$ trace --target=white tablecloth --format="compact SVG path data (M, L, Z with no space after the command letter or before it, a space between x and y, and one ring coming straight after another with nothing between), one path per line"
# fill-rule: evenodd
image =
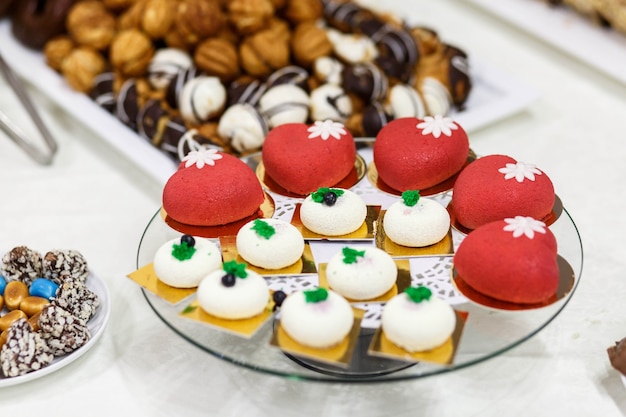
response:
M626 113L626 86L534 37L466 3L458 1L408 1L397 1L393 6L414 21L435 28L443 39L540 90L541 98L526 110L470 134L471 146L477 154L503 153L538 165L549 174L562 201L574 219L583 238L585 262L582 280L570 304L549 326L527 342L498 357L460 371L409 382L363 385L304 383L261 374L220 361L178 337L156 317L138 289L125 275L134 270L137 247L145 226L160 204L161 186L90 131L35 90L30 89L60 147L52 167L40 167L0 134L0 250L23 244L42 251L57 248L76 248L86 256L93 271L107 282L111 292L112 310L109 326L98 344L82 358L49 376L16 386L0 388L0 411L1 415L96 416L249 416L479 416L549 415L564 416L617 416L626 414L626 388L607 360L606 347L626 335L626 259L622 237L626 224L623 184L626 180L626 138L624 124ZM19 121L27 122L8 86L0 80L0 108ZM623 54L614 60L626 60L626 49Z

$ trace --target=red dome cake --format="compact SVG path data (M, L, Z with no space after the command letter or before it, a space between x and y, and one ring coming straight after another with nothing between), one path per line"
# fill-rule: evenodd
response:
M489 155L480 158L470 164L461 172L456 180L452 197L452 210L457 222L469 229L474 229L483 224L493 221L516 216L529 216L541 220L551 213L555 200L554 186L548 176L534 165L517 161L509 156L501 155Z
M169 217L178 222L189 225L200 226L214 226L226 224L243 219L256 213L259 209L264 200L264 194L260 183L253 170L242 161L234 156L211 149L193 150L182 160L177 171L169 179L164 188L162 198L163 207Z
M463 128L449 118L440 116L432 117L428 116L421 119L411 117L396 119L386 125L381 129L376 137L373 150L373 159L380 179L387 185L400 192L411 189L423 190L434 186L448 179L461 170L467 160L469 149L469 140Z
M262 150L262 157L266 174L287 191L303 195L307 195L322 187L332 187L349 175L354 166L356 155L356 149L353 135L340 123L327 120L323 122L317 121L312 125L308 125L301 123L290 123L277 126L267 135Z
M518 216L485 224L468 234L459 246L453 258L454 268L463 281L476 291L489 297L508 302L526 304L541 303L556 295L559 281L559 271L557 261L557 245L556 238L543 222L529 217Z

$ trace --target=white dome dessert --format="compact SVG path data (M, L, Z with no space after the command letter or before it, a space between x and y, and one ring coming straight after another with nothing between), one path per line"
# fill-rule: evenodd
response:
M383 218L383 227L388 238L395 243L409 247L425 247L441 241L448 233L450 226L450 216L446 209L436 201L425 198L420 198L418 191L404 191L403 200L396 202L389 207Z
M223 268L213 272L205 277L199 284L197 292L197 299L200 306L204 311L219 318L236 320L250 318L262 313L267 306L270 296L269 288L264 278L255 272L245 268L245 264L239 264L234 261L223 263Z
M270 219L256 219L245 224L238 232L236 238L236 245L239 255L247 262L255 266L266 269L280 269L292 265L300 259L304 250L304 239L298 229L291 224L281 220L269 218Z
M374 247L344 247L341 252L334 255L329 261L326 268L326 277L330 288L346 298L357 301L371 300L388 292L396 283L398 271L395 263L391 256L382 250Z
M409 287L405 292L399 294L386 303L383 310L381 324L385 336L393 343L409 352L427 351L443 345L453 333L456 326L456 315L452 307L441 299L433 295L427 287Z
M349 190L337 188L320 188L319 190L306 197L300 208L300 216L302 223L306 228L315 233L326 236L338 236L351 233L359 229L363 224L367 215L367 206L361 197ZM330 194L334 194L335 198L329 198Z
M222 260L220 251L217 245L210 240L202 238L183 235L183 237L170 240L161 246L155 254L153 261L153 267L156 275L160 281L172 287L179 288L195 288L206 275L220 268ZM186 243L193 241L193 244Z
M329 348L341 343L350 332L354 321L354 313L349 303L344 298L332 291L320 288L313 290L298 291L289 295L282 304L280 310L280 322L283 329L291 338L303 345L315 348Z

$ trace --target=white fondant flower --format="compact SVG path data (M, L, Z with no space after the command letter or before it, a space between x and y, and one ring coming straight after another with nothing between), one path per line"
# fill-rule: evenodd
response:
M420 123L415 126L419 129L422 129L422 135L432 134L435 138L439 138L443 134L446 136L452 136L452 130L457 130L458 128L457 124L451 119L447 117L440 115L435 115L434 117L430 116L426 116L421 123Z
M498 172L505 174L504 179L507 180L513 178L518 182L523 182L525 178L533 182L535 179L535 175L540 175L543 173L533 164L529 164L522 162L514 163L507 163L505 167L499 169Z
M345 135L347 133L345 129L343 124L329 119L322 121L315 121L314 125L310 126L307 130L310 133L308 137L310 139L320 136L322 140L326 140L331 136L339 140L341 139L341 135Z
M185 167L187 168L194 165L199 169L203 168L206 165L211 166L215 166L215 161L221 159L222 155L217 153L218 151L217 149L213 149L203 148L204 149L193 150L188 153L183 159L182 161L185 162Z
M535 232L544 234L546 233L545 226L546 226L544 222L535 219L531 217L517 216L514 218L508 218L503 220L508 224L502 230L507 231L513 232L513 237L517 238L523 235L533 240Z

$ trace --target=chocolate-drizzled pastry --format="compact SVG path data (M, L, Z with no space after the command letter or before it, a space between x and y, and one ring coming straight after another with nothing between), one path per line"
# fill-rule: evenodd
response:
M313 71L315 76L320 82L341 85L342 81L342 73L345 66L338 59L328 56L317 58L313 65Z
M65 30L65 21L68 13L75 0L49 0L45 1L37 0L20 0L14 2L11 12L11 29L14 36L24 45L32 49L41 50L44 46L46 42L55 36L62 34Z
M0 17L2 17L6 15L9 15L11 11L11 7L13 4L15 0L0 0Z
M96 102L100 106L109 112L114 113L116 106L116 98L114 88L116 76L113 72L108 71L100 74L95 77L93 87L89 94L90 98Z
M450 112L452 105L452 98L448 89L437 79L433 77L426 77L421 79L417 88L423 98L429 115L446 115Z
M308 91L308 85L307 81L309 77L309 74L307 70L301 67L292 65L278 69L269 75L265 83L268 89L280 84L293 84L306 91Z
M312 91L310 95L310 115L313 120L323 120L330 119L344 124L353 111L352 102L350 98L340 86L332 84L324 84Z
M345 66L342 72L343 88L347 91L355 94L367 102L380 100L386 97L388 89L388 82L387 78L378 67L370 63Z
M387 103L394 118L413 117L422 119L426 114L426 107L422 98L418 91L408 84L397 84L390 89L387 99Z
M163 119L169 117L167 110L163 108L161 100L155 99L150 99L142 106L137 115L136 125L138 134L145 139L151 142L153 142L158 135L161 134L162 129Z
M152 143L179 163L191 149L197 149L199 145L208 146L219 150L223 150L223 148L206 136L200 135L196 129L188 129L183 119L177 116L175 116L165 120L163 124L158 143L154 142Z
M363 132L366 137L375 137L381 128L394 119L393 115L386 112L383 105L379 101L374 101L367 106L363 111L362 124L362 128Z
M307 121L309 112L309 96L306 91L294 84L278 84L268 89L265 94L261 97L258 107L259 111L269 123L270 127L273 128L282 124L291 123L304 123Z
M193 66L177 73L171 80L166 90L165 96L165 100L168 105L173 109L178 109L178 105L179 97L182 91L185 84L190 80L195 78L200 75L200 73L195 66Z
M180 112L185 121L195 124L200 124L218 116L223 110L226 103L226 90L218 77L202 75L188 81L184 86L180 94L178 102Z
M153 88L160 90L167 88L173 78L180 72L186 70L192 66L193 62L191 56L187 52L177 48L164 48L158 50L154 55L148 67L148 79Z
M376 44L379 51L379 56L374 60L386 75L395 78L404 83L412 83L415 68L419 60L419 56L416 43L412 36L406 31L387 26L387 30L376 39Z
M116 98L115 115L120 121L134 130L136 130L136 121L140 106L138 88L136 79L128 79L123 84Z
M247 103L238 103L228 108L221 117L218 126L218 135L230 144L230 146L238 152L243 153L260 149L263 144L269 129L268 123L256 108Z
M230 83L227 89L227 107L231 107L235 104L243 103L247 103L253 106L256 106L260 98L268 87L258 79L250 78L241 78Z
M329 25L345 32L349 31L356 26L364 9L354 2L350 1L346 2L342 1L323 0L323 13L325 18Z

